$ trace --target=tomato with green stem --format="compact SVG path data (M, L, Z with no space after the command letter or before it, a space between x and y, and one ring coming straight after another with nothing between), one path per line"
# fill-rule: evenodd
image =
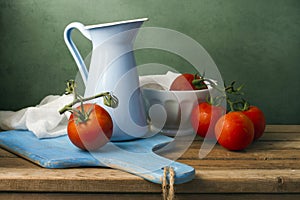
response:
M67 111L72 112L68 122L67 130L68 136L71 142L76 146L81 149L91 151L97 150L109 142L113 132L113 122L111 117L109 113L102 107L100 105L88 103L84 104L83 102L101 97L105 98L103 100L104 105L114 108L118 106L118 99L113 95L108 92L104 92L93 96L84 98L77 94L75 88L75 82L71 80L67 82L66 94L74 94L74 100L59 110L59 113L62 114ZM74 109L73 106L78 103L81 105Z
M235 83L236 82L232 82L230 86L226 88L227 97L227 101L229 105L231 111L239 111L246 115L252 122L254 126L254 140L256 140L260 138L263 134L265 129L266 124L266 120L263 111L256 106L252 105L250 105L247 101L242 98L241 100L233 101L232 95L239 96L239 95L243 95L243 92L241 92L243 85L235 89L234 85Z
M69 119L67 130L68 136L71 142L76 146L81 149L91 151L97 150L103 146L108 143L112 135L113 127L113 123L111 118L109 114L105 109L100 106L96 104L84 104L74 109L74 110Z
M170 90L199 90L206 89L208 88L205 82L204 83L205 79L201 76L200 76L197 74L192 74L186 73L178 76L172 83L170 87Z

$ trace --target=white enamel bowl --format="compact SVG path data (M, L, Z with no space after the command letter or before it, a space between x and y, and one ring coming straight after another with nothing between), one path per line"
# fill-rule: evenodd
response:
M205 102L210 93L212 88L209 87L209 89L202 90L180 91L176 91L162 90L147 88L142 88L142 93L145 103L146 113L147 111L150 127L153 131L160 132L166 135L172 136L181 135L191 134L194 132L190 122L190 118L192 110L194 106L201 102Z

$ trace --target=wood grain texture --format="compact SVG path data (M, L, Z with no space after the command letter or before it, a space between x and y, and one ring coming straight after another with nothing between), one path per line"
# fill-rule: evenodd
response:
M153 193L130 193L132 194L124 193L117 193L119 194L113 193L8 193L2 192L4 193L0 193L0 199L11 200L20 200L18 199L27 200L56 200L60 199L69 200L86 200L84 199L93 200L105 199L114 200L154 200L161 199L161 194ZM284 194L280 195L276 194L176 194L176 200L186 200L197 199L202 200L200 199L209 200L242 200L240 199L247 200L253 199L258 200L269 200L267 199L276 200L300 200L300 194Z
M268 126L265 135L258 141L244 151L236 152L228 151L218 145L215 146L208 156L203 159L199 159L198 155L200 146L203 141L201 138L196 137L194 142L188 150L177 161L193 166L196 170L196 177L190 182L183 184L175 185L176 197L179 199L196 199L201 197L201 199L253 199L299 199L300 191L300 143L299 139L300 133L294 126L276 126ZM18 192L34 192L35 194L25 194L24 199L43 197L43 199L53 199L61 195L65 195L66 199L70 199L78 195L78 199L88 192L87 196L91 199L100 197L114 199L156 199L160 197L161 189L160 185L151 183L131 174L122 171L106 168L99 167L94 167L63 169L44 169L28 161L18 157L4 150L0 150L0 192L0 199L18 198ZM160 152L166 155L171 152ZM52 195L48 192L56 192ZM119 196L120 193L124 193L124 195Z

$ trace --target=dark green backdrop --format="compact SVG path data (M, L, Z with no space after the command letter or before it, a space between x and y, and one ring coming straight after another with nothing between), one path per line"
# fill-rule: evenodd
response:
M66 25L73 21L79 21L85 24L91 24L137 18L146 17L150 19L144 26L164 27L184 33L199 42L209 53L216 63L224 79L228 81L235 80L246 85L245 90L247 99L252 103L260 107L265 112L268 124L300 124L300 55L300 0L294 0L170 0L166 1L152 0L50 0L0 0L0 76L0 90L1 94L0 105L0 110L9 109L15 110L28 106L37 104L46 94L62 94L66 80L74 77L77 72L75 64L63 41L63 31ZM156 62L176 67L183 72L190 69L184 61L176 59L164 52L153 52L141 51L136 54L138 64ZM74 38L82 50L82 54L86 55L90 49L89 43L76 32Z

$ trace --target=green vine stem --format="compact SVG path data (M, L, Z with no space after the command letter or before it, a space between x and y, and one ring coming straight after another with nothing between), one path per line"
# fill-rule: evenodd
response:
M235 88L235 83L237 82L233 81L232 81L230 85L228 86L225 85L225 92L229 94L240 95L244 95L244 92L243 94L242 90L244 86L245 85L240 85L239 87Z
M227 94L227 95L226 99L228 104L230 108L230 111L244 111L249 109L250 104L244 99L239 97L240 100L233 101L232 98L233 100L232 96L236 96L234 97L240 96L245 94L242 91L244 85L240 85L239 87L235 88L235 81L233 81L229 86L225 87L225 91ZM236 97L235 99L237 99Z
M226 100L228 104L230 111L243 111L248 110L250 105L245 99L239 97L245 94L241 91L244 87L244 85L237 86L235 85L236 81L232 81L230 85L228 86L227 87L225 83L223 88L217 85L212 81L208 79L199 79L193 81L197 82L202 81L204 80L209 82L210 83L212 87L223 93L225 92L226 95L221 95L213 98L209 96L206 100L209 104L217 106L221 105L222 101Z
M103 99L104 105L114 108L116 108L118 105L118 101L117 97L116 97L109 92L105 92L89 97L84 98L81 96L77 94L76 89L75 81L74 80L71 80L67 81L67 87L65 91L65 94L73 94L74 96L74 101L66 105L61 109L59 111L60 114L62 114L67 111L74 111L74 109L72 108L75 104L80 103L82 113L77 113L77 114L86 116L84 115L89 114L84 112L83 103L83 102L91 100L102 97L105 99Z
M104 97L104 104L107 106L115 108L117 104L117 100L116 97L112 96L109 92L104 92L90 97L84 98L77 99L79 98L74 99L74 101L68 104L61 109L59 111L60 114L63 114L64 112L73 110L73 106L78 103L87 101L95 99L100 97Z
M235 85L236 81L232 81L230 85L228 87L224 82L224 87L222 87L216 84L216 83L209 79L204 78L204 76L199 76L201 77L196 79L197 75L196 73L195 78L192 82L193 85L199 85L203 83L204 81L208 82L211 86L212 87L217 90L223 94L213 98L211 96L207 96L206 101L210 104L216 106L220 106L222 102L226 100L229 106L230 111L243 111L248 110L250 105L245 99L237 100L235 99L240 99L240 96L245 94L241 91L244 87L244 85L237 86Z

